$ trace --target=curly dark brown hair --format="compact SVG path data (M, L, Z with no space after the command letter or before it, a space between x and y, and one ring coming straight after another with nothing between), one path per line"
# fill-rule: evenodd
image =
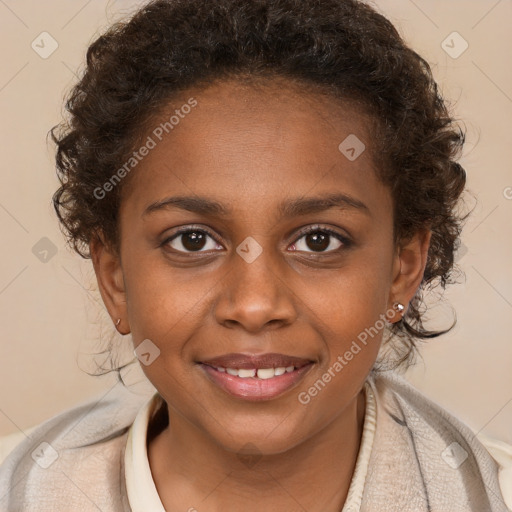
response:
M464 133L451 116L426 61L406 45L391 22L363 2L354 0L157 0L146 4L129 19L112 26L92 43L87 52L87 66L80 81L72 90L66 104L70 119L50 131L57 146L56 161L60 187L53 196L54 207L70 244L83 257L90 258L89 243L100 234L114 247L118 247L118 209L124 182L113 188L106 200L97 200L95 191L102 187L136 148L151 119L178 94L193 86L205 86L227 78L260 80L282 78L313 91L322 89L339 101L349 101L368 113L375 124L371 147L381 181L390 187L394 203L394 243L405 241L420 229L429 228L432 232L427 264L422 283L404 318L390 327L390 339L395 339L396 365L413 360L417 341L438 336L452 329L429 331L423 325L426 308L422 293L428 288L453 282L454 256L465 216L458 214L459 198L465 187L465 171L457 161L464 142Z

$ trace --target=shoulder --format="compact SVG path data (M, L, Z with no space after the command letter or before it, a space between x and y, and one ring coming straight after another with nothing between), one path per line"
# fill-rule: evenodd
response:
M450 510L471 511L475 510L507 511L499 484L497 463L469 427L434 401L429 399L402 377L393 372L374 373L369 380L376 396L377 410L376 449L373 454L373 481L381 491L384 485L384 475L389 475L390 467L398 479L407 482L409 498L418 501L417 510L422 510L421 502L440 510L448 510L456 502L458 508Z
M26 432L27 436L9 453L0 467L0 510L28 511L45 510L95 510L114 511L129 510L119 489L124 484L123 458L127 433L137 413L151 395L139 395L129 391L119 382L104 395L67 410ZM107 492L113 488L117 489L115 493Z

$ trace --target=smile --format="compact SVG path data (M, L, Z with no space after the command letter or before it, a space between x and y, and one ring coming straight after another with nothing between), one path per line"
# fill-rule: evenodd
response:
M289 373L293 372L296 369L293 365L288 367L266 368L240 369L230 368L216 367L216 370L220 372L225 372L232 376L236 376L242 378L249 378L268 379L285 374L286 372Z
M201 366L210 381L215 385L232 396L246 400L257 401L274 399L297 385L312 366L313 362L309 360L278 354L248 355L239 354L231 354L201 362Z

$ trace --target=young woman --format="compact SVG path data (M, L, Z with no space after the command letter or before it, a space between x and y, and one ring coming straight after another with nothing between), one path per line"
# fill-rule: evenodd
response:
M118 331L132 337L135 356L158 393L144 401L119 385L99 403L74 408L42 424L5 460L0 477L1 503L8 511L237 511L276 510L317 512L380 511L506 511L496 463L465 425L416 391L392 370L411 361L417 341L445 333L425 327L422 294L426 287L449 283L463 218L457 215L458 200L465 187L465 172L456 160L464 139L448 112L426 62L405 44L389 21L357 0L156 0L97 39L88 50L86 72L68 99L69 120L53 131L61 186L54 196L55 209L71 243L80 255L92 259L103 301Z

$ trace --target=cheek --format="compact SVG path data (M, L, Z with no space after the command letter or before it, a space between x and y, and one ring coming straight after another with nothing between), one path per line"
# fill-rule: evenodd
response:
M313 322L317 324L319 332L323 332L324 348L324 359L321 370L325 372L329 369L337 375L342 373L358 380L358 374L365 375L371 368L377 356L384 331L388 324L385 315L388 305L388 298L391 281L390 269L391 265L391 251L386 251L381 244L380 249L364 250L337 272L332 272L326 280L311 282L308 287L308 310L314 312Z
M333 334L343 333L347 336L357 336L362 330L373 325L379 317L386 309L390 283L390 276L380 264L373 265L361 258L358 262L352 263L339 271L330 273L325 279L311 281L308 286L307 298L308 304L322 323L332 330Z
M211 273L203 276L195 274L189 269L173 269L160 258L145 262L143 255L134 254L124 259L124 268L128 314L133 338L136 343L147 338L162 341L170 339L187 339L191 334L192 326L196 324L198 317L202 315L207 306L210 294L215 290L215 283Z
M387 323L384 315L386 311L386 302L385 298L386 280L379 272L358 272L339 280L331 280L329 294L317 292L311 296L311 306L318 312L314 321L323 339L322 360L307 387L301 388L297 397L299 402L315 417L318 424L324 424L332 420L359 392L378 355L382 339ZM382 282L378 283L379 277Z

